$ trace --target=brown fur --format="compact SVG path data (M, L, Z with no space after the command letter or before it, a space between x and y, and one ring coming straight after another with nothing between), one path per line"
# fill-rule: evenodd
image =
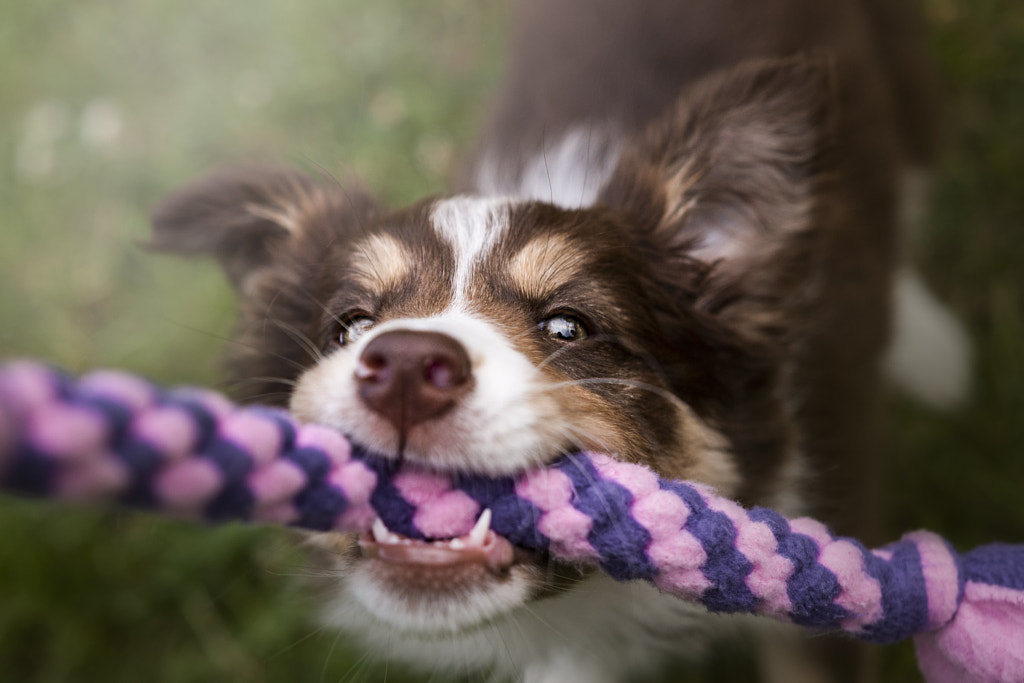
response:
M658 196L659 190L699 192L693 181L719 194L728 212L745 205L758 247L750 254L756 261L720 265L700 306L704 310L722 309L733 330L754 342L764 341L762 334L790 336L784 390L796 411L797 429L817 480L811 497L842 531L877 538L876 523L862 517L844 517L845 511L878 505L875 468L862 460L877 449L873 414L877 411L878 359L888 335L888 297L891 269L896 257L896 192L898 175L910 165L928 164L935 149L934 80L921 46L920 25L908 4L875 0L776 0L745 3L693 0L688 2L595 0L523 1L509 63L476 154L498 160L506 176L517 177L534 151L581 122L620 131L646 130L648 159L637 158L642 149L630 147L601 199L626 208L640 223L653 226L662 212L683 210L687 204ZM781 132L788 136L820 136L817 156L802 160L805 171L819 169L806 244L775 244L775 238L759 232L780 188L777 180L755 170L737 191L729 162L720 165L717 179L700 175L708 164L692 160L689 153L720 159L705 132L718 115L736 105L746 87L776 89L775 114L794 113L802 98L820 124ZM742 436L748 500L760 500L780 459L763 446L786 438L784 429L772 435L766 423ZM799 57L772 82L756 83L734 79L733 68L752 59L786 57L811 53L811 59ZM749 128L775 120L769 111L731 110L730 125ZM693 110L687 104L717 89L719 106ZM658 169L667 152L687 161L683 167ZM800 294L799 306L761 306L767 297L783 301ZM797 312L810 324L792 327L777 317ZM801 71L819 84L790 87ZM727 154L737 151L730 131L721 130ZM670 122L675 109L676 121L695 133L689 140ZM745 283L729 282L729 271L749 273ZM722 205L701 203L694 206L699 213ZM804 249L803 254L777 254L776 249ZM753 296L737 297L737 283ZM814 76L814 63L828 66ZM461 182L469 185L473 173L465 173ZM686 239L686 229L671 238Z

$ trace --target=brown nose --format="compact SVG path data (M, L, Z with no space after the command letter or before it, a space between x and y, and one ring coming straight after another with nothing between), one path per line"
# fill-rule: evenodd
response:
M453 407L457 399L469 389L472 383L470 361L463 346L450 336L436 332L397 330L381 334L369 342L362 352L354 373L360 397L367 406L384 417L402 434L414 425L440 416Z

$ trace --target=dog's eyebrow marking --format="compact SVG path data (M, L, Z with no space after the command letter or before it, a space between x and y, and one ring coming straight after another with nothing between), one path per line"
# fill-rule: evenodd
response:
M398 285L407 275L412 268L407 251L397 239L389 235L376 234L358 243L353 249L351 262L353 275L357 282L368 290L378 292L390 289Z
M552 294L560 287L579 275L584 265L584 258L578 248L574 248L570 240L564 235L550 234L538 237L526 244L511 260L508 267L509 276L523 295L533 299L543 299Z
M511 201L503 197L482 197L459 196L438 201L430 213L430 222L439 236L451 245L455 260L455 271L453 285L453 301L457 307L465 301L475 264L489 252L508 228Z

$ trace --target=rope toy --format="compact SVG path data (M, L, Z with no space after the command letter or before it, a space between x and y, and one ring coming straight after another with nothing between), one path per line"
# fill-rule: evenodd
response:
M884 548L869 551L854 539L834 537L823 524L808 518L789 520L768 508L745 509L700 484L662 479L646 468L594 453L568 454L546 467L508 478L440 474L376 457L329 428L299 424L284 411L259 407L239 408L217 393L200 389L163 390L138 377L114 371L96 371L77 380L36 362L18 361L0 367L0 490L35 497L88 502L108 502L217 523L236 520L349 532L368 532L379 518L390 531L421 540L466 535L484 510L491 510L491 528L513 544L544 551L563 561L596 565L620 581L643 579L680 598L700 603L712 612L757 614L821 630L842 630L869 642L888 643L914 636L920 668L929 681L1024 681L1024 545L990 544L960 555L940 536L919 530Z

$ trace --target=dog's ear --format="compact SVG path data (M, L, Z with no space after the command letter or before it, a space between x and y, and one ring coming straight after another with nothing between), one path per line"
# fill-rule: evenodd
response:
M217 257L236 291L245 292L251 276L294 252L298 247L326 248L342 230L361 225L375 209L373 199L356 184L343 190L339 185L319 182L295 169L258 166L233 166L213 171L172 191L150 213L155 235L146 246L157 250L186 255L207 254Z
M665 281L688 277L688 283L674 283L689 292L693 307L714 316L748 341L778 344L791 326L791 312L812 276L815 253L818 197L830 175L828 164L833 109L833 81L829 62L813 58L751 62L710 77L687 90L672 111L623 148L615 170L601 192L599 202L617 209L641 230Z

